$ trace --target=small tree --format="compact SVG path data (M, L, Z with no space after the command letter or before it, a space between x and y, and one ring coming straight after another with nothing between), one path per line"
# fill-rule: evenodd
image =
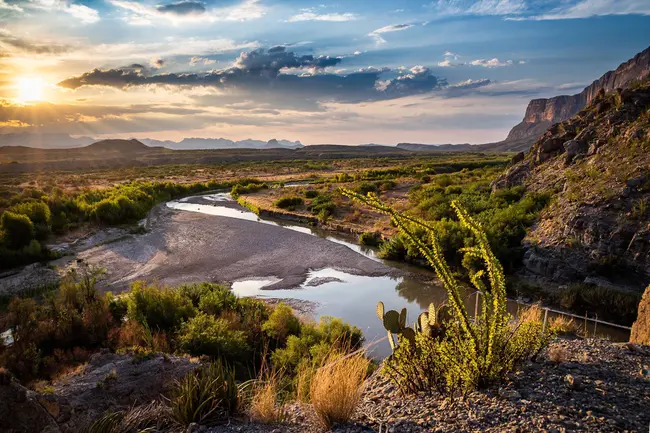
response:
M458 391L465 392L499 381L521 361L539 352L548 341L549 335L543 333L541 323L530 321L513 321L507 310L505 278L502 267L492 251L486 235L479 224L454 200L451 204L461 224L472 233L476 245L460 250L469 258L476 259L483 267L470 272L470 281L483 297L482 309L472 321L464 303L463 288L454 276L444 257L435 228L428 222L396 211L379 200L372 192L365 196L343 188L343 194L391 217L393 223L409 242L413 243L430 264L446 289L451 313L443 336L428 337L420 333L415 339L413 332L402 334L411 338L402 338L402 343L385 365L389 373L404 392L432 391L426 388L434 384L439 391L451 393ZM416 231L425 232L428 243L417 235ZM423 376L419 378L408 377L413 375Z
M21 248L29 244L34 237L35 233L34 225L28 216L8 211L5 211L2 215L1 221L0 221L4 235L4 240L10 248L17 249Z

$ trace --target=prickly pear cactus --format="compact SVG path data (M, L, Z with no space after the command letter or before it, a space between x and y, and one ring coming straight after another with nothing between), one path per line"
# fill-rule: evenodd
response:
M435 325L437 322L437 312L434 303L430 303L429 305L428 312L429 325Z
M407 309L405 308L403 308L400 313L399 316L399 323L401 328L405 328L406 326L407 313Z
M387 311L383 317L383 323L386 330L392 333L399 333L403 327L401 327L400 314L396 312L398 311L393 310Z
M385 310L385 308L383 302L379 301L376 308L376 314L380 321L383 321Z

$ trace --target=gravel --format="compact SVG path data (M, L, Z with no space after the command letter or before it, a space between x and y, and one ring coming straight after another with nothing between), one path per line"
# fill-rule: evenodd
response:
M436 395L401 396L393 386L377 372L371 377L356 415L350 424L334 427L334 433L377 432L385 433L454 432L624 432L646 432L650 423L650 379L643 371L644 366L650 364L650 347L635 346L598 339L581 340L560 340L553 343L549 349L565 356L560 364L550 360L547 352L541 355L536 362L529 362L519 371L507 378L501 386L471 393L465 400L458 399L452 400ZM280 426L238 423L202 430L211 433L242 432L278 433L283 432L319 432L310 415L310 408L294 405L289 408L290 422Z
M92 248L77 254L80 259L108 268L106 284L114 291L125 289L135 280L157 281L170 285L200 281L224 282L263 277L280 278L279 282L267 288L284 289L295 287L305 282L309 271L326 268L332 268L353 274L372 276L401 276L402 272L357 253L345 246L311 235L257 222L185 211L173 210L161 205L153 209L148 219L149 231L142 235L134 235Z

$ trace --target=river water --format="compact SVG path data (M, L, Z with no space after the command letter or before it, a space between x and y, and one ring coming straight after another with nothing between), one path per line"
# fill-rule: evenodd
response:
M446 300L446 292L433 273L422 268L392 261L381 261L387 265L407 272L411 277L383 277L356 275L329 268L311 270L305 282L291 289L277 290L264 290L279 280L269 275L254 276L248 279L233 282L232 289L239 296L249 296L275 298L287 298L310 302L316 305L314 313L316 317L327 316L339 317L363 330L368 344L387 336L385 331L375 312L377 301L383 301L387 310L407 308L409 323L413 322L421 311L426 311L431 302L439 305ZM278 226L323 238L341 244L370 259L379 261L375 249L359 245L352 238L311 227L269 218L262 218L233 201L228 193L217 193L200 196L201 204L194 203L190 197L168 202L167 206L174 209L241 219ZM617 341L627 341L630 332L598 324L596 334ZM372 347L372 355L377 358L383 358L391 352L387 342L382 342ZM472 292L468 290L465 295L468 310L473 313L476 299ZM516 302L510 302L508 308L514 316L522 307ZM590 334L595 330L592 322L587 328Z

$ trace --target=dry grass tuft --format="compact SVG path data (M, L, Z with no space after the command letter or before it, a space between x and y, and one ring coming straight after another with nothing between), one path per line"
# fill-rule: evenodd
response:
M332 354L326 360L321 368L316 371L311 379L310 388L310 400L318 421L323 428L329 429L336 423L346 423L351 419L360 401L365 385L365 379L370 362L362 353L346 358L339 354Z
M573 318L568 318L565 316L559 315L554 317L549 320L549 328L555 333L561 335L565 335L569 334L574 335L578 335L580 331L580 327L576 324Z
M541 323L543 319L543 311L539 304L534 304L529 307L522 310L519 314L517 318L520 323Z
M253 386L249 412L250 416L253 421L265 424L277 424L282 423L286 420L287 416L286 410L278 398L279 384L279 377L276 375L272 375L267 380L259 381Z

